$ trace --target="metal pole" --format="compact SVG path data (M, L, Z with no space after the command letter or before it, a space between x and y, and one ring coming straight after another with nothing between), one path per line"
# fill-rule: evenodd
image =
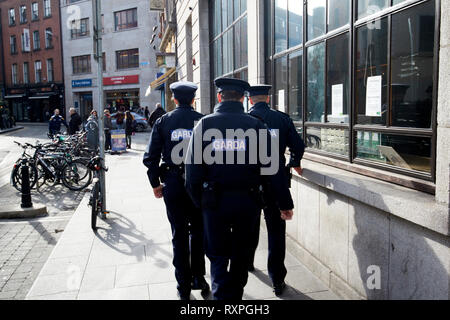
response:
M104 119L103 84L103 76L102 33L101 8L101 0L93 0L93 11L95 15L93 18L95 27L94 32L94 36L96 40L96 44L97 50L94 50L94 54L97 55L96 59L98 63L98 103L95 109L98 115L99 146L100 156L104 161L105 157L104 132ZM104 217L104 212L106 212L106 202L105 173L102 169L100 172L100 179L102 202L102 217Z
M32 208L33 206L31 196L30 183L29 168L28 164L26 160L23 160L22 163L21 170L20 175L21 173L21 208Z

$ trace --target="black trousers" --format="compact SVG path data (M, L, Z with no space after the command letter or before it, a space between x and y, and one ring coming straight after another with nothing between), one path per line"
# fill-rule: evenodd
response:
M175 268L175 276L178 283L178 289L187 292L191 290L191 283L192 277L205 276L205 262L204 241L203 224L201 210L195 207L185 189L184 182L180 175L167 173L164 183L163 194L168 218L171 225L173 250L173 264Z
M256 202L248 193L242 192L225 192L218 196L216 208L203 208L203 218L205 227L206 247L206 253L211 263L212 291L214 300L242 300L244 289L248 279L248 272L247 267L248 257L251 252L252 248L249 243L252 239L253 234L249 233L249 230L253 230L260 216L260 210Z
M107 130L103 133L105 133L105 150L110 150L111 148L111 132L108 130Z
M280 211L274 203L269 202L268 206L264 211L264 217L266 222L268 237L268 260L267 264L269 276L274 284L283 282L287 274L287 270L284 264L286 247L286 222L281 217ZM249 257L248 264L253 264L256 250L259 242L260 220L258 220L257 225L253 230L253 238L251 241L252 251Z
M126 135L126 143L128 148L131 148L132 139L132 135Z

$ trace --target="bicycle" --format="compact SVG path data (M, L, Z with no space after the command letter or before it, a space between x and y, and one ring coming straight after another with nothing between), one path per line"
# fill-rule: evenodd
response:
M36 167L34 164L34 159L31 155L27 154L27 150L31 147L27 144L22 144L16 141L13 142L22 148L23 148L23 152L20 158L14 163L12 172L11 173L10 182L13 187L20 192L22 192L22 167L26 164L29 169L30 185L31 190L36 184L38 180L39 175Z
M91 193L90 199L88 204L91 208L91 227L94 232L98 231L97 224L97 219L100 214L106 214L105 207L103 201L102 193L103 191L101 187L100 178L101 171L104 170L106 173L109 169L102 165L102 157L96 156L90 160L88 164L88 167L94 174L93 184L94 183Z

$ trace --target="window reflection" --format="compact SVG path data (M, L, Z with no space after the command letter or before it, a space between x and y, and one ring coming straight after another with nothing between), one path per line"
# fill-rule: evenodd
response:
M349 33L328 40L327 45L328 46L327 53L327 106L328 122L335 123L349 123L350 90L349 81Z
M325 43L320 43L320 44L307 48L307 114L308 116L307 121L318 122L324 122L325 101L324 96L324 92L325 82L324 78L325 68Z
M387 107L387 35L388 31L387 26L387 18L377 21L373 24L366 25L357 29L356 34L357 49L356 56L355 93L355 101L357 112L357 124L371 124L386 125Z
M275 53L283 51L287 49L287 0L276 0L275 3Z
M393 16L392 21L392 50L391 54L392 64L392 124L395 126L406 127L431 128L433 81L434 35L434 21L435 9L434 2L429 2L406 11L402 12Z
M308 17L307 22L308 40L311 40L322 35L326 33L326 0L309 0L307 6Z
M349 152L349 131L345 129L327 128L308 127L306 130L306 147L332 153L340 155L347 156Z
M373 132L363 132L359 131L357 134L357 157L363 159L379 162L407 169L430 173L431 171L431 139L423 137L402 136L389 134L385 134Z
M303 11L303 2L296 0L289 0L288 6L289 12L289 47L293 47L301 44L303 37L303 15L302 17Z
M289 114L294 121L302 121L302 55L302 51L299 51L289 55Z
M388 7L390 0L358 0L357 4L358 6L358 19L360 19L375 13L379 11Z
M328 31L334 30L347 24L350 22L350 14L349 16L350 8L350 0L328 0Z
M275 84L274 97L275 105L276 109L283 112L287 112L287 92L288 88L287 69L288 65L287 64L287 56L283 57L275 60Z

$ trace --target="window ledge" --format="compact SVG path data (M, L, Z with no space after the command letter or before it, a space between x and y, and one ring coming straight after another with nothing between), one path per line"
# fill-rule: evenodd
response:
M429 194L373 178L306 159L302 159L303 175L299 176L294 172L295 179L304 179L320 186L384 211L449 237L450 234L449 217L449 205L437 203L434 196Z

